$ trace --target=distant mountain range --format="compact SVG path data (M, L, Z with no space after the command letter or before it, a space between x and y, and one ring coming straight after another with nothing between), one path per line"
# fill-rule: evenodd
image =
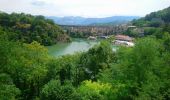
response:
M114 25L123 24L133 20L134 19L138 19L141 17L137 16L116 16L101 18L92 18L76 17L71 16L67 17L60 17L48 16L50 17L46 17L46 18L54 20L54 22L60 25Z

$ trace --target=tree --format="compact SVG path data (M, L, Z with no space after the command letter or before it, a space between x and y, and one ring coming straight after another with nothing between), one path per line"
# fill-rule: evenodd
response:
M41 100L74 100L72 99L76 100L80 100L76 93L76 92L73 86L69 84L61 85L59 81L55 80L52 80L44 86L41 92Z
M45 19L45 17L43 16L33 16L28 14L20 13L22 14L12 13L13 14L0 13L0 25L4 31L8 33L9 32L14 33L16 34L10 35L11 34L7 34L11 36L11 37L9 40L19 41L27 43L32 43L30 42L36 41L43 45L51 45L56 43L61 40L60 38L64 39L62 41L66 42L67 40L67 43L70 39L68 35L64 33L64 32L58 25L54 24L54 22L53 21L49 19Z
M0 54L4 56L1 58L1 62L2 62L0 65L1 67L0 72L3 73L8 73L11 77L13 81L13 82L16 86L18 88L21 90L22 94L21 94L24 99L29 99L34 97L35 96L39 95L40 89L45 83L44 82L44 78L45 80L47 70L46 68L46 64L48 60L47 52L45 48L38 43L36 42L31 43L33 44L24 44L11 42L6 40L2 40L2 41L0 44ZM6 89L5 87L4 89Z
M2 73L0 75L0 99L3 100L17 100L17 96L18 98L20 94L20 90L17 88L16 87L13 83L11 78L8 74Z
M111 88L111 85L109 84L105 84L97 82L94 82L86 80L87 81L82 82L81 86L78 88L78 93L79 91L81 98L82 96L82 100L101 100L106 99L107 93L109 93Z
M82 66L85 70L85 71L88 75L89 73L88 78L92 78L93 79L94 77L94 81L96 79L96 75L97 75L99 71L103 70L109 67L109 63L113 60L115 60L111 58L115 55L114 54L110 45L108 42L104 41L105 42L101 42L100 45L97 45L90 49L89 50L88 52L82 55L80 59L81 65L79 66Z

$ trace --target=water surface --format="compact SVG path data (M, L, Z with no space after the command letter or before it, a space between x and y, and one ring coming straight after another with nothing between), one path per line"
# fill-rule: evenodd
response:
M89 48L93 47L95 44L99 44L100 42L100 40L94 40L80 39L73 39L73 41L69 43L59 43L55 45L51 46L49 46L47 47L49 51L49 54L53 56L60 56L68 54L74 54L74 53L82 51L83 52L89 50Z

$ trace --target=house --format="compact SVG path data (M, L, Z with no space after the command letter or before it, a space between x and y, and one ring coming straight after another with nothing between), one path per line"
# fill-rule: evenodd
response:
M128 26L128 28L138 28L135 26Z
M97 37L93 36L89 36L88 39L91 40L97 40Z
M133 40L134 39L126 35L116 35L115 38L115 40L125 41L132 42Z
M99 38L104 39L108 39L110 37L108 36L99 36Z
M134 46L133 39L134 38L124 35L116 35L115 37L115 41L114 39L113 44L118 45L123 45L129 47L130 47Z

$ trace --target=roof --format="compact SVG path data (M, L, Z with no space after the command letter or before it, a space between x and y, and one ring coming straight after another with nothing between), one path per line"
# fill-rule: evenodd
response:
M136 28L136 26L128 26L128 28Z
M117 35L115 36L116 40L120 40L131 41L134 39L126 35Z

